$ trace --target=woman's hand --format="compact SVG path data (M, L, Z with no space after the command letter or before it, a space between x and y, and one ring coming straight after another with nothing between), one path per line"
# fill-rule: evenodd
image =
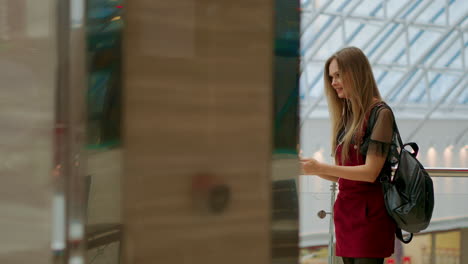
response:
M383 165L385 161L386 157L382 157L377 155L367 155L366 159L366 163L364 165L350 166L345 166L331 165L324 163L320 162L313 158L301 158L300 156L300 161L302 169L302 175L316 175L322 178L335 181L339 178L350 180L358 181L371 182L375 182Z
M301 166L302 175L316 175L323 179L335 182L338 182L338 177L325 174L325 170L327 165L324 163L322 163L317 160L313 158L303 158L299 155Z
M302 170L302 174L307 175L318 175L322 173L322 170L323 164L313 158L302 158L300 159Z

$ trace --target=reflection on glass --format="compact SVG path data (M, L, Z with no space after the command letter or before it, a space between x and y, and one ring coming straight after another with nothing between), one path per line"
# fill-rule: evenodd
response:
M87 198L88 202L86 230L88 263L119 263L120 255L121 227L120 222L120 190L121 162L120 135L121 113L121 92L122 80L121 73L122 61L123 13L123 0L87 0L87 61L88 65L87 110L87 148L100 151L89 151L87 158Z
M453 231L451 232L447 232L439 233L435 234L435 255L436 263L458 264L460 259L460 255L461 237L459 231Z
M299 256L298 239L298 229L299 207L296 179L299 173L297 157L298 133L299 126L298 109L299 43L299 1L281 0L275 0L274 70L273 81L274 130L272 176L273 183L272 198L272 251L273 263L296 263Z
M120 141L121 103L121 54L122 32L123 23L122 20L122 0L88 0L87 25L88 80L88 91L87 95L88 107L88 148L100 148L118 145Z
M387 263L392 261L388 260L393 260L395 264L400 263L404 260L410 263L421 263L419 264L427 263L429 264L431 259L432 253L432 234L422 234L420 235L415 235L410 243L406 245L397 244L396 251L392 257L387 259Z
M300 264L328 264L328 247L326 246L318 246L314 247L306 248L301 249L301 256L300 254L301 260Z
M273 84L274 90L274 149L275 153L285 153L297 155L298 136L299 126L298 105L299 97L299 66L300 62L299 53L300 26L299 1L291 1L277 0L275 3L276 7L275 40L274 47L275 51L274 72L274 80Z
M402 246L400 255L393 254L395 255L387 259L387 263L395 262L392 263L415 264L428 264L432 263L439 264L459 264L460 262L461 235L459 230L451 231L416 235L411 243Z
M411 243L405 245L397 240L395 244L395 253L384 262L388 264L457 264L464 263L468 253L463 245L468 239L467 225L468 221L467 211L468 197L467 190L468 178L461 173L455 177L435 177L435 171L433 176L435 196L435 206L431 223L427 229L420 233L416 234ZM328 262L322 255L327 252L328 234L328 221L317 217L317 211L322 210L328 210L330 196L326 182L313 177L301 177L301 201L300 205L301 217L301 263L315 264Z

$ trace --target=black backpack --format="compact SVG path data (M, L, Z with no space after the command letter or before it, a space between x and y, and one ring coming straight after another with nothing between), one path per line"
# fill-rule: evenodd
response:
M379 177L383 187L385 204L388 213L397 224L396 237L406 244L412 240L413 234L421 231L427 228L430 222L432 216L434 205L434 190L432 180L423 166L416 158L419 148L417 144L413 142L403 144L394 116L392 111L394 121L393 124L394 134L392 142L392 148L397 151L389 151L389 160L393 161L391 165L397 170L392 170L391 175L386 175L383 171ZM379 107L375 107L373 110L369 119L375 121L375 115ZM402 230L410 233L409 239L403 239ZM408 146L412 148L412 153L405 148ZM369 124L368 129L374 125Z

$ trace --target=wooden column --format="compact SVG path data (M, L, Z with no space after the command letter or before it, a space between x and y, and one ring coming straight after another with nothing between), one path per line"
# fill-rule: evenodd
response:
M0 91L1 110L0 119L1 126L0 131L1 142L0 153L0 177L2 181L0 188L0 263L17 264L29 263L42 264L50 264L52 259L51 243L52 223L53 176L52 175L54 147L53 141L54 131L54 115L57 69L57 53L55 27L56 15L54 8L57 4L55 0L35 1L22 1L0 0L0 79L2 83Z
M273 1L182 0L177 1L131 0L126 5L126 27L124 37L124 129L123 184L124 264L158 263L184 263L263 264L270 263L270 236L272 110ZM219 206L226 192L230 194L226 207ZM209 207L210 193L214 203Z

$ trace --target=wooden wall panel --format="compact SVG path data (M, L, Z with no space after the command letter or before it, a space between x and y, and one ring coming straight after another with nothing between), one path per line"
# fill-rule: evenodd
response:
M55 26L56 18L54 11L55 0L36 1L8 0L0 2L0 77L1 83L0 94L0 138L0 177L2 182L0 188L0 264L22 264L27 263L50 264L52 259L51 245L52 223L52 200L53 196L52 181L53 156L54 150L53 141L55 108L56 76L57 63Z
M123 188L124 261L131 264L150 263L256 263L270 263L271 145L272 137L271 109L272 105L273 3L269 0L249 1L194 0L171 1L127 0L124 58L124 159ZM193 196L192 178L199 174L212 175L218 183L227 185L231 192L231 199L226 210L219 214L213 213L199 205L204 203Z

